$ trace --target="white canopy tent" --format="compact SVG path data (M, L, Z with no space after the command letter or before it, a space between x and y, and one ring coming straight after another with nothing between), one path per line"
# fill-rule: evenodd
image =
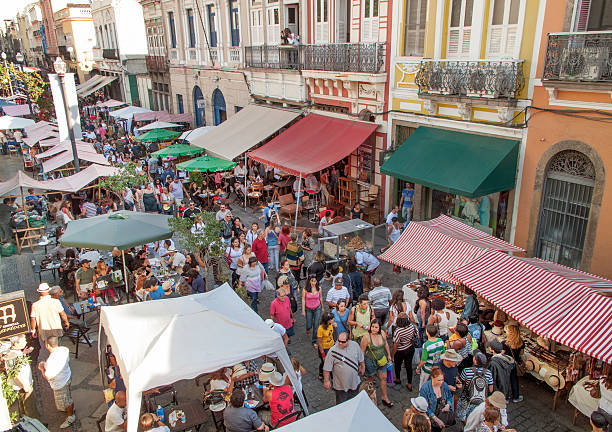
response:
M57 155L47 160L42 163L42 172L47 173L62 167L74 161L72 148L68 148L68 149ZM92 152L84 151L77 147L77 156L80 161L88 162L103 165L111 165L103 155L96 152Z
M354 398L335 406L316 413L285 426L276 430L286 432L310 432L323 429L336 432L372 431L381 432L400 432L374 404L365 391L363 391Z
M51 157L61 153L65 151L72 150L71 143L69 140L60 142L56 145L49 149L43 152L36 154L35 157L38 160ZM95 153L96 151L92 144L80 140L76 140L75 142L77 150L77 153L86 152Z
M8 116L0 116L0 130L4 130L21 129L35 124L34 120L26 119L25 118Z
M180 141L185 141L190 142L195 139L209 132L215 128L215 126L204 126L202 127L186 131L181 134L178 139Z
M139 131L146 131L158 129L164 129L180 127L183 125L178 124L161 121L156 121L151 123L144 126L138 128Z
M100 318L100 333L104 332L119 364L128 394L127 404L128 432L137 432L141 406L142 392L159 386L172 384L180 380L188 379L267 354L275 353L286 370L307 415L307 407L302 395L300 383L295 375L288 355L281 337L267 326L264 321L226 284L210 292L178 298L157 300L102 308Z
M133 106L127 106L127 107L116 110L109 113L111 116L128 120L132 120L134 113L150 112L152 110L145 108Z

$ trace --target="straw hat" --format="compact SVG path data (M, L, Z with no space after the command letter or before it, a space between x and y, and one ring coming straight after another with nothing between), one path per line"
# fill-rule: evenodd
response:
M48 283L44 282L42 284L41 282L39 286L36 290L40 293L46 293L50 291L50 287Z
M558 372L549 365L545 363L540 369L538 373L542 380L548 384L552 388L556 391L565 387L565 380L561 373Z
M495 407L499 409L506 409L507 405L505 397L503 393L499 391L495 391L487 398L488 402Z
M271 374L270 373L269 382L274 386L279 387L284 385L284 382L283 375L276 371Z
M428 408L428 404L426 399L424 397L420 396L419 397L413 398L410 399L412 406L418 411L422 413L426 413Z
M221 401L215 403L211 403L209 406L209 409L213 412L220 412L224 410L227 406L227 404L225 400L221 400Z
M453 349L448 349L440 358L441 360L445 360L455 362L460 362L463 360L462 356Z
M243 376L248 373L246 366L242 363L237 363L239 364L234 365L232 369L232 378L239 378Z
M258 378L260 382L268 382L271 374L275 372L276 370L274 364L270 363L264 363L261 367Z
M530 372L537 373L538 373L541 366L541 365L538 359L537 359L533 356L529 354L525 354L523 357L523 361L525 366L525 369Z

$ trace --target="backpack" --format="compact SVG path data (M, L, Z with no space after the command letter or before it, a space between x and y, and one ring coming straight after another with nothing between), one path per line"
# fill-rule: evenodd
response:
M472 367L473 375L471 379L464 388L464 398L468 400L469 404L475 406L480 404L484 402L486 398L487 392L487 382L485 374L485 368L480 371L475 367Z

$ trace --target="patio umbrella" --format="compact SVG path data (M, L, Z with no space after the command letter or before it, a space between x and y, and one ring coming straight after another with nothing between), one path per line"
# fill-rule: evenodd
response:
M144 134L136 138L136 141L147 142L159 141L168 140L178 137L180 134L180 132L176 132L165 129L155 129Z
M125 264L124 250L133 247L159 240L171 238L173 233L167 223L170 216L157 214L134 212L122 210L114 213L76 220L68 223L65 232L60 239L62 246L112 250L115 247L122 251L122 258L124 270L124 279L126 286L126 293L128 292L127 275Z
M176 169L192 172L210 172L225 171L233 168L236 164L235 162L211 156L200 156L202 157L195 158L185 162L180 163L176 165Z
M183 125L161 121L156 121L151 123L144 126L138 128L139 131L146 131L158 129L171 128L181 127Z
M159 157L174 157L192 155L196 155L204 152L203 148L192 146L185 144L174 144L164 148L152 153L152 156Z
M27 119L19 117L5 116L0 116L0 130L17 129L22 129L28 126L30 126L35 124L34 120Z

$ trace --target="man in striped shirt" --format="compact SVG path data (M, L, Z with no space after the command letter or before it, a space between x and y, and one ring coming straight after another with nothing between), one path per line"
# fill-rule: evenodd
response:
M421 360L415 372L420 375L420 380L419 389L426 383L430 376L431 368L439 362L441 356L445 351L444 341L438 337L438 329L436 325L431 324L426 326L427 341L423 344Z
M393 298L390 290L382 285L381 279L375 277L372 282L374 287L368 294L368 298L373 309L376 317L383 325L387 320L390 304L390 300Z
M81 216L88 218L93 217L97 215L97 207L95 204L91 202L89 198L85 198L84 203L82 206L82 209Z

